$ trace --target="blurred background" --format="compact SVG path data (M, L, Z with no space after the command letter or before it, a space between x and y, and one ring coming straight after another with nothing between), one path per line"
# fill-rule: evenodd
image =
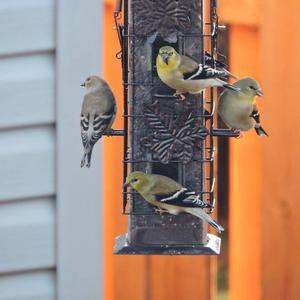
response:
M113 21L115 0L0 0L0 97L1 101L0 120L0 300L97 300L165 300L169 299L208 300L300 300L300 254L300 205L298 199L300 176L300 134L297 128L300 112L297 93L300 82L298 73L300 46L299 1L259 0L219 0L219 14L221 23L227 25L227 30L220 33L219 51L226 54L232 72L240 77L253 76L261 83L265 96L258 100L263 126L269 134L269 138L258 138L254 132L245 133L241 139L219 140L218 163L218 219L227 230L222 237L221 256L215 257L113 256L112 251L115 237L127 231L127 217L121 215L122 137L105 137L102 144L96 146L91 170L80 169L81 145L79 130L79 117L83 93L79 85L90 74L101 74L111 85L119 103L118 116L114 128L122 129L122 90L121 65L116 56L120 49Z

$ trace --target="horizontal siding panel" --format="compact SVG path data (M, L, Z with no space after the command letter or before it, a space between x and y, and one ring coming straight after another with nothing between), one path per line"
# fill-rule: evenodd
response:
M54 198L45 198L43 199L29 200L1 203L0 205L0 274L10 272L23 270L47 268L55 266L55 202Z
M0 202L14 199L34 197L46 195L55 195L55 131L53 126L44 126L39 128L29 128L17 130L10 130L0 131L0 193Z
M0 97L1 101L0 120L0 128L28 125L32 125L40 123L51 123L55 121L55 116L54 112L55 108L55 81L54 83L55 70L54 53L47 53L42 55L15 57L0 59Z
M0 0L0 38L1 42L0 49L0 55L5 55L23 52L40 51L54 49L55 45L55 38L54 33L55 27L54 23L55 19L55 13L54 0Z
M13 274L0 276L0 300L56 300L55 293L56 295L55 286L55 274L54 270L45 270L41 271Z

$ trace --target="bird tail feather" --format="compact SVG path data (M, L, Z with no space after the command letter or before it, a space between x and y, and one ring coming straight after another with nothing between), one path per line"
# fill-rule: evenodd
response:
M81 161L81 168L85 166L86 153L84 153Z
M86 165L89 169L91 165L91 159L93 148L94 147L91 147L87 154L87 161Z
M91 164L91 159L93 148L94 147L89 147L87 150L87 147L84 151L84 152L81 162L81 168L85 166L88 168L90 168Z
M261 125L257 125L259 126L255 126L255 130L257 134L258 135L264 137L268 137L268 136L267 132L263 129Z
M227 76L232 78L236 80L239 80L239 78L224 68L222 68L222 72L223 70L227 75Z
M255 108L251 114L250 117L252 117L255 121L256 122L255 126L255 130L257 134L258 135L263 137L267 137L268 136L267 132L263 129L260 123L260 115L258 110L255 106Z
M237 92L240 91L240 88L238 88L232 85L227 83L228 84L224 84L223 87L224 87Z
M229 83L218 78L216 79L219 81L220 85L224 87L225 88L229 89L233 91L238 92L241 90L240 88Z
M224 228L215 221L203 210L199 208L187 208L186 211L191 214L203 220L204 220L217 230L220 233L225 230L224 229Z

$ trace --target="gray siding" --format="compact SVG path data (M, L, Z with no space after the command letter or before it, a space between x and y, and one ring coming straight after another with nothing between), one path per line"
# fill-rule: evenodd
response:
M101 181L100 170L101 166L99 144L95 149L92 168L88 170L80 170L80 162L82 151L79 127L79 116L83 92L78 85L89 74L100 73L101 22L102 0L0 0L0 154L0 300L102 300L101 229Z
M54 83L55 77L55 59L54 52L40 53L42 54L7 57L0 57L0 90L1 98L0 125L1 129L19 126L24 126L44 124L53 124L55 120L55 105L54 101L55 89Z
M37 125L34 127L7 129L0 131L0 176L1 180L0 185L0 203L3 201L12 201L18 199L26 198L39 197L47 196L55 194L54 178L55 160L55 132L52 126Z
M0 300L54 300L56 292L55 279L56 261L55 257L56 247L56 234L55 225L56 221L55 154L56 141L55 124L55 36L55 5L54 0L0 0L0 97L1 101L0 120L0 294Z
M53 271L45 270L41 270L39 271L35 271L23 273L6 274L1 276L0 285L0 300L51 300L55 299L55 276Z
M41 51L50 51L55 49L55 28L54 24L55 20L55 0L0 0L0 35L1 39L0 54L3 55L8 55Z

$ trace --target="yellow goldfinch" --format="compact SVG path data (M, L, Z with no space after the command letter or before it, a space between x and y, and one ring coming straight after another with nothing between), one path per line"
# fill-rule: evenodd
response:
M231 73L224 69L220 70L214 69L206 65L199 64L187 56L181 55L172 47L168 46L164 46L159 49L156 61L157 70L159 78L168 86L176 90L176 95L180 95L182 100L185 99L183 95L184 93L197 94L202 92L205 88L212 87L224 87L236 91L240 89L220 79L222 77L234 77Z
M227 126L233 129L237 129L243 131L247 131L254 128L256 132L259 136L269 136L266 132L262 127L260 123L260 119L259 112L256 106L255 101L256 96L262 96L263 93L259 84L255 79L249 77L240 80L234 83L234 86L241 88L239 92L235 92L227 90L223 92L220 96L218 104L218 112L221 118Z
M96 76L89 76L81 86L87 89L87 93L84 97L81 113L81 134L84 150L84 154L81 163L81 167L86 166L90 168L92 151L95 144L102 136L105 133L109 133L110 131L116 115L116 105L115 98L108 84L102 79Z
M135 171L128 175L124 186L130 185L149 203L159 208L157 212L167 212L174 215L185 212L195 216L207 222L219 232L223 231L225 229L215 222L203 209L212 207L208 204L202 201L199 195L192 191L185 188L171 178L165 176L153 174L147 174L139 171Z

